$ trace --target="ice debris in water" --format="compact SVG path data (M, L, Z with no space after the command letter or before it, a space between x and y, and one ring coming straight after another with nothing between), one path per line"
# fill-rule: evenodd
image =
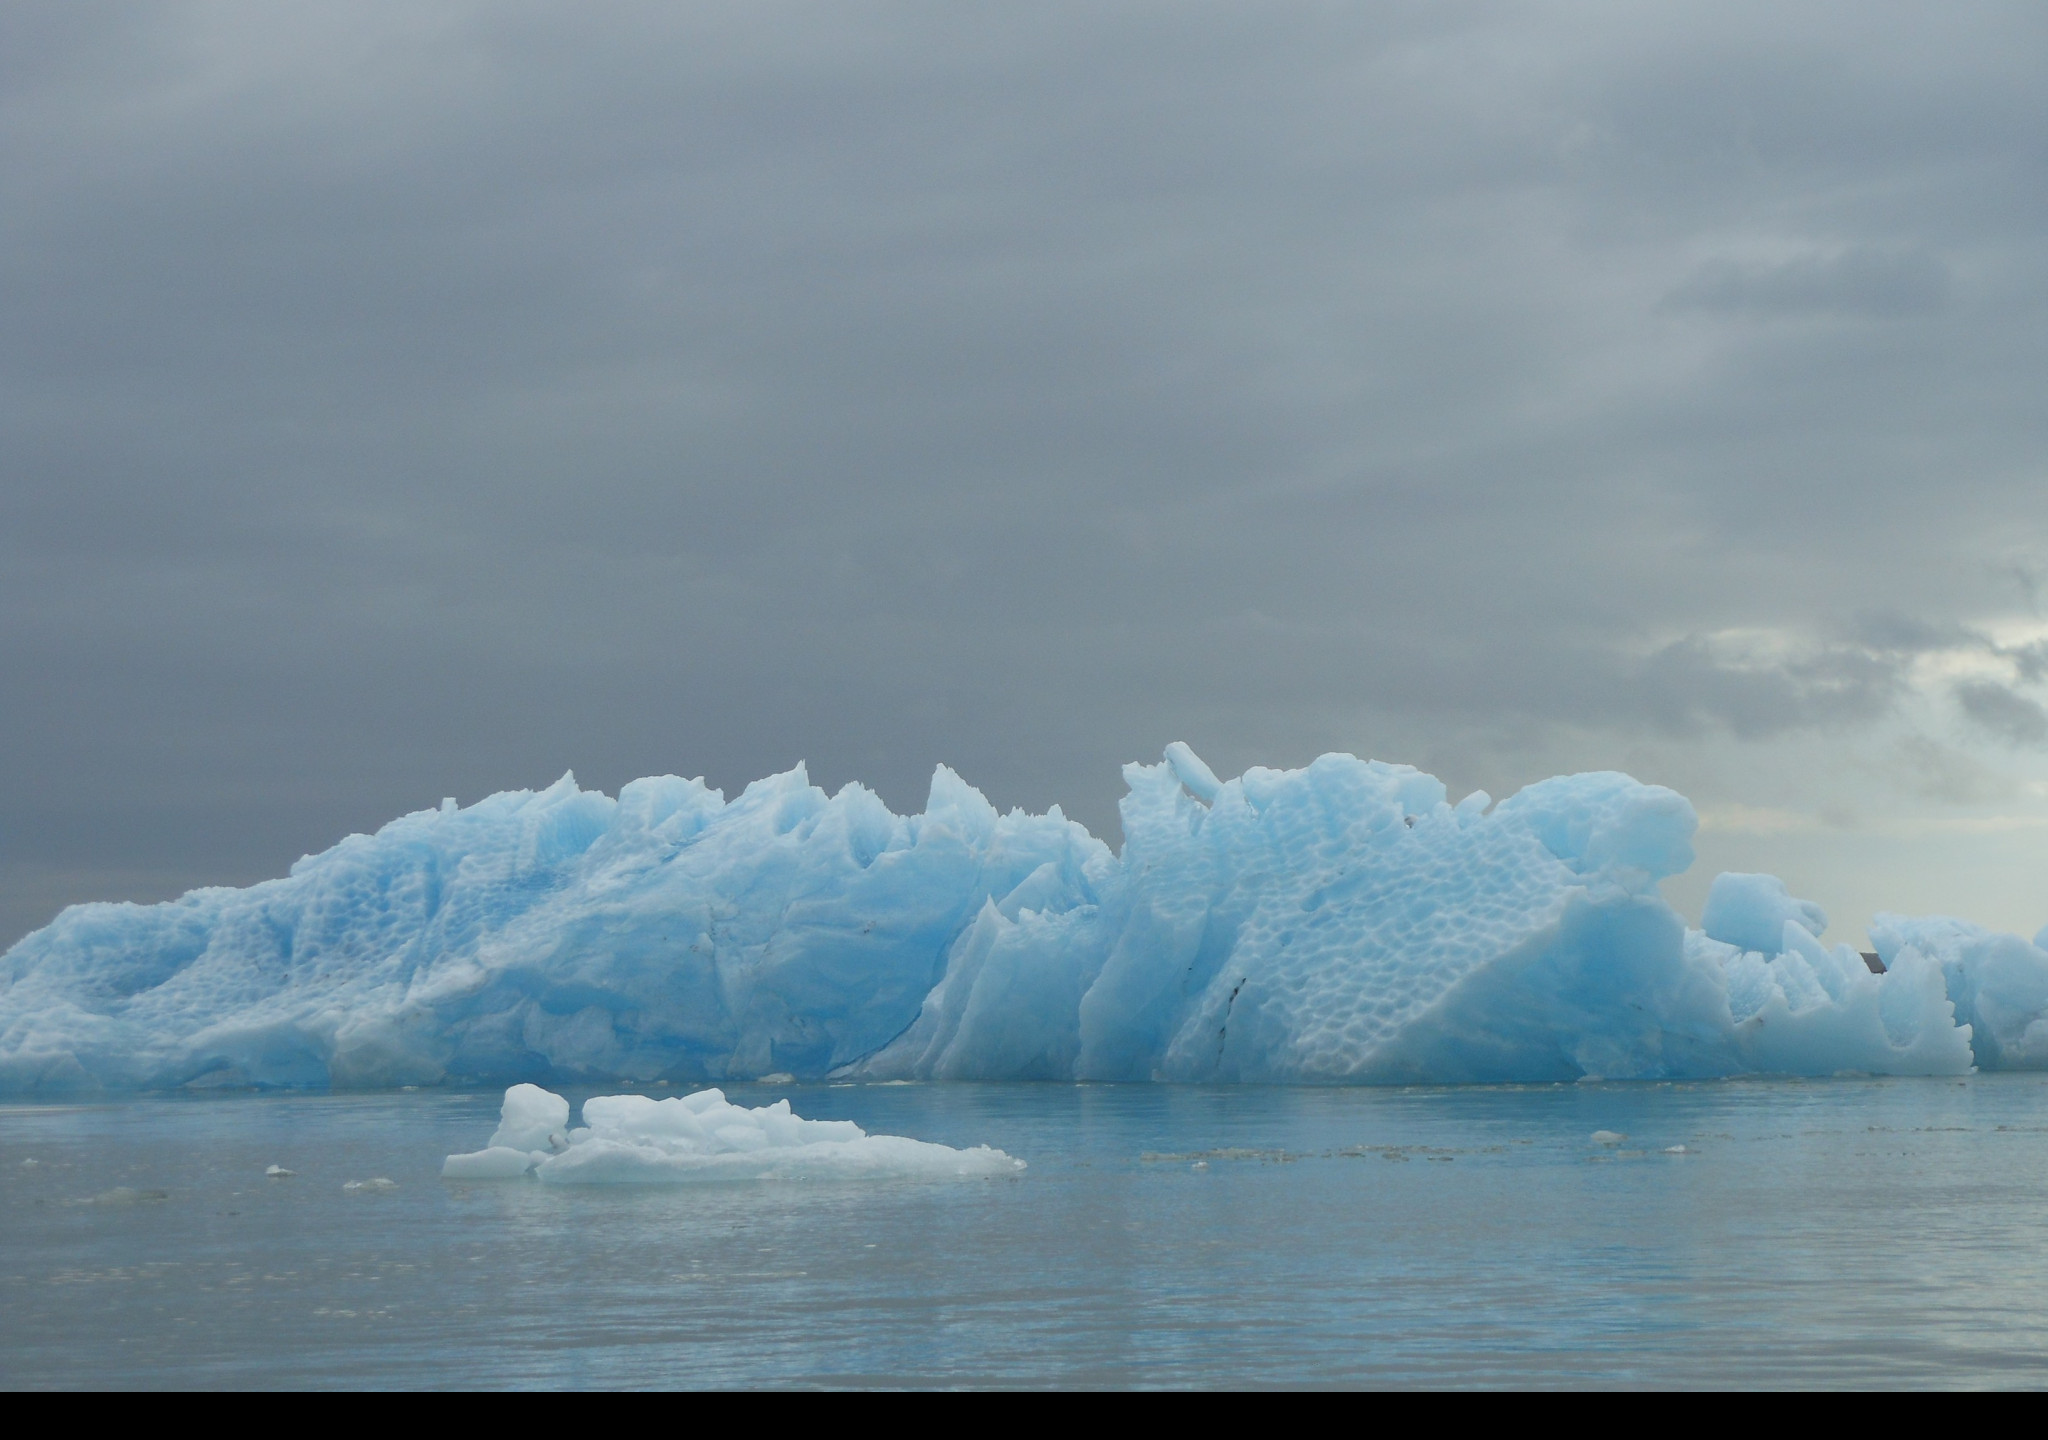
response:
M294 1178L297 1172L275 1164L270 1164L264 1172L267 1177L274 1179Z
M1594 1131L1591 1137L1593 1143L1610 1147L1618 1145L1625 1141L1627 1137L1625 1133L1603 1129Z
M1013 1175L1026 1164L988 1146L962 1150L901 1137L869 1135L849 1121L807 1121L793 1114L787 1099L755 1109L731 1104L717 1088L659 1100L633 1094L594 1097L583 1102L581 1127L569 1129L567 1099L528 1083L506 1090L498 1127L483 1150L446 1157L442 1176L458 1180L516 1179L531 1173L549 1184L683 1183L765 1180L948 1179Z
M1887 973L1820 939L1828 917L1769 876L1724 875L1713 885L1702 929L1689 931L1657 886L1691 864L1696 815L1682 795L1611 772L1549 778L1496 804L1479 792L1452 806L1441 782L1409 767L1328 754L1301 770L1254 769L1225 780L1177 741L1158 764L1126 766L1120 853L1060 814L999 813L949 769L938 769L923 813L899 817L858 784L827 797L798 769L757 782L731 802L699 781L662 777L628 783L615 800L573 782L415 813L298 862L289 876L244 889L200 889L166 905L76 905L0 957L0 1093L43 1094L221 1085L354 1088L446 1083L634 1081L1043 1079L1371 1083L1610 1080L1772 1073L1966 1074L1972 1066L2048 1068L2048 951L1956 920L1878 916L1870 928Z
M343 1192L360 1194L365 1193L373 1194L390 1192L399 1188L396 1182L384 1177L379 1177L366 1180L353 1180L343 1183Z

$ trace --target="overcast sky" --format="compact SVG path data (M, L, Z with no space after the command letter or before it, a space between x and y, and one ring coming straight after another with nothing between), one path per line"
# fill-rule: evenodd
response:
M1559 769L1617 768L1685 790L1702 809L1701 867L1670 891L1692 914L1715 868L1776 869L1857 939L1871 909L1946 910L2031 934L2048 912L2048 7L2016 4L919 4L0 2L0 945L77 899L149 899L282 873L296 856L450 795L674 771L736 791L802 759L828 788L858 778L910 810L943 760L1004 806L1057 804L1113 839L1120 764L1185 738L1223 774L1339 750L1410 762L1498 796Z

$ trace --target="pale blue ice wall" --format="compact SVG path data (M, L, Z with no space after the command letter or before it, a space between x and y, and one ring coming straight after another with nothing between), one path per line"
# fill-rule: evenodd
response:
M1003 814L942 767L923 814L899 818L859 785L827 798L798 770L755 783L730 804L695 780L642 779L612 798L559 784L401 818L247 890L199 890L171 904L74 906L0 960L0 1090L30 1094L208 1084L373 1086L458 1080L714 1080L755 1075L1338 1082L1523 1080L1791 1072L1947 1073L1978 1064L2048 1064L2048 953L1956 922L1889 921L1891 972L1874 976L1851 951L1815 940L1816 910L1748 877L1726 877L1726 926L1781 930L1775 947L1687 932L1656 883L1690 864L1695 815L1683 796L1612 773L1552 778L1494 806L1479 794L1452 808L1439 781L1412 769L1332 754L1299 771L1252 770L1226 783L1178 744L1161 764L1127 766L1121 857L1062 815Z

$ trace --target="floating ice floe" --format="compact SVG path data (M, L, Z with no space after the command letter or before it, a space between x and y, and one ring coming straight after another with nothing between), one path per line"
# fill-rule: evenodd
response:
M447 1156L441 1174L451 1180L514 1180L530 1173L549 1184L664 1184L766 1180L954 1179L1015 1175L1026 1164L986 1145L964 1150L902 1137L869 1135L851 1121L808 1121L794 1115L787 1100L754 1109L731 1104L717 1088L659 1100L637 1095L598 1096L583 1102L584 1126L570 1129L568 1100L534 1085L521 1083L506 1090L500 1124L484 1150Z
M1956 920L1881 916L1871 925L1882 973L1848 947L1821 943L1828 917L1769 876L1721 875L1698 930L1688 930L1657 886L1691 864L1696 815L1682 795L1611 772L1552 778L1495 804L1481 791L1452 806L1441 782L1409 767L1328 754L1300 770L1253 769L1226 781L1178 742L1158 764L1126 766L1120 853L1060 814L1001 813L942 766L922 813L898 817L858 784L826 796L799 769L757 782L731 802L696 780L640 779L611 798L573 783L418 812L298 862L289 876L244 889L201 889L166 905L76 905L0 957L0 1093L48 1094L223 1085L350 1088L517 1081L709 1084L774 1076L868 1080L1024 1079L1381 1083L1670 1078L1760 1073L1956 1074L1979 1068L2048 1067L2048 950Z

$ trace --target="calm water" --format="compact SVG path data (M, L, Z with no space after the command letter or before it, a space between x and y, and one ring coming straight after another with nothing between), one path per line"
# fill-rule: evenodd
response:
M2048 1079L1981 1079L1388 1091L1035 1086L730 1087L749 1104L788 1094L800 1113L958 1145L987 1141L1031 1162L1014 1182L588 1190L441 1182L442 1155L479 1146L494 1124L498 1095L236 1096L0 1109L0 1384L29 1386L1398 1385L2042 1385L2048 1374ZM342 1188L376 1176L398 1182L382 1194ZM1597 1129L1627 1132L1618 1148L1592 1144Z

